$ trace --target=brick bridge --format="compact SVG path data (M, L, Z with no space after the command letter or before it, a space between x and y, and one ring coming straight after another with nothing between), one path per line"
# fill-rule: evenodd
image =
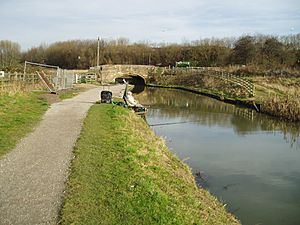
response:
M148 76L149 71L156 71L157 67L153 66L141 65L102 65L100 68L99 79L103 81L104 82L114 82L118 80L118 79L127 78L134 78L140 80L140 82L142 82L146 83Z

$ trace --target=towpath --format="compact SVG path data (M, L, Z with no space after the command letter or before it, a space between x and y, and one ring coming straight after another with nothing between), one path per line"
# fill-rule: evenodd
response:
M97 87L82 93L74 98L65 100L61 102L52 104L44 116L42 120L32 133L20 141L17 147L0 159L0 225L23 224L56 224L58 219L58 215L62 204L65 184L68 174L68 170L72 157L72 151L76 141L79 136L86 113L95 101L99 100L99 94L103 87ZM113 92L113 96L120 95L125 86L119 85L108 88Z

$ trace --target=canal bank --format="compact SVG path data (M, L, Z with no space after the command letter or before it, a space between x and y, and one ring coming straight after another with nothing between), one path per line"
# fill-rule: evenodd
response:
M198 94L216 99L223 102L235 105L246 107L250 109L253 109L259 112L260 111L260 107L261 105L253 100L248 99L244 99L232 98L221 95L217 93L211 92L207 90L203 90L190 87L180 86L156 85L158 84L147 84L148 87L165 88L187 91L193 93Z
M266 80L263 78L252 78L252 91L250 95L245 93L245 88L238 86L228 86L225 81L220 83L220 80L215 80L213 81L207 78L209 82L202 78L203 79L202 83L197 80L195 76L187 77L183 80L177 76L172 76L172 79L168 81L167 78L163 79L162 77L157 78L157 81L147 84L148 87L152 87L169 88L188 91L206 96L228 103L249 108L254 109L258 112L271 116L276 117L282 120L293 122L299 122L300 120L299 82L298 78L292 79L275 78ZM213 84L218 83L218 86Z
M207 189L215 196L227 205L227 209L235 215L243 224L248 225L258 224L289 225L299 224L299 199L300 193L299 188L300 182L299 178L300 164L300 133L299 124L286 122L263 114L257 113L253 110L239 107L216 100L212 98L180 90L160 88L146 88L143 92L135 96L140 103L148 106L147 121L157 135L165 137L168 148L191 168L198 184Z
M84 123L84 127L74 149L74 159L72 163L69 180L67 184L65 199L61 214L61 224L240 224L237 220L231 215L219 201L206 190L197 187L190 169L170 152L162 139L155 135L146 122L127 109L116 106L100 104L92 107Z

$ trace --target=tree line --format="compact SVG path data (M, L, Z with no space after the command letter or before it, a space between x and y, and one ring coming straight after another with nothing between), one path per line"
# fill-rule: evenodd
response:
M99 49L99 64L134 64L145 65L168 66L175 66L176 61L189 61L191 66L200 67L210 67L236 65L256 66L264 69L295 68L300 68L300 34L285 36L278 36L258 35L252 36L248 35L237 38L210 38L179 44L165 44L167 43L156 44L143 42L139 43L130 43L129 39L121 38L114 40L100 40ZM29 61L53 65L68 69L86 69L97 64L97 48L98 44L97 40L73 40L61 42L57 42L49 45L41 45L37 47L33 47L25 52L21 52L21 46L17 43L7 40L0 40L0 69L9 70L13 69L25 61Z

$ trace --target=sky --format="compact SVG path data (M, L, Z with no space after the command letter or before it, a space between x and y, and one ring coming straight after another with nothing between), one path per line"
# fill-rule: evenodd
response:
M97 39L97 37L107 40L121 38L127 38L132 42L180 43L207 38L237 37L248 34L288 35L300 33L300 0L180 0L150 0L145 1L140 0L26 0L0 0L0 40L10 40L19 43L24 50L44 44L49 44L59 41L79 39Z

